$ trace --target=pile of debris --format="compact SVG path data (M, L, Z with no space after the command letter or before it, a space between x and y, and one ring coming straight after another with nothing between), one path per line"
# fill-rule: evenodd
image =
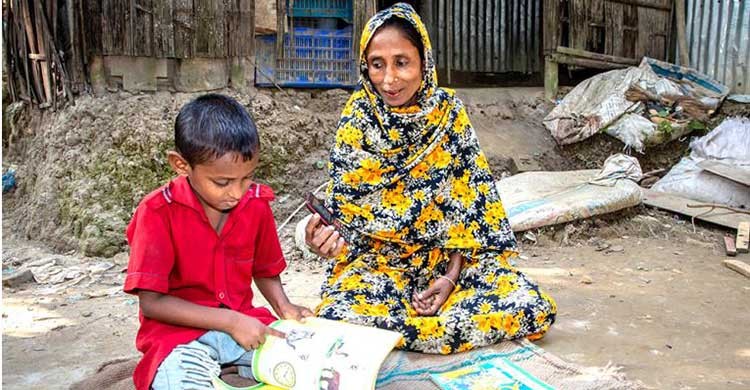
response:
M579 142L599 132L603 132L619 139L625 144L626 150L632 149L643 154L647 146L665 143L683 136L697 129L705 129L706 123L729 93L727 87L691 69L645 57L639 66L599 74L579 84L548 114L543 123L558 143L564 145Z
M544 119L544 124L558 143L563 145L578 142L601 131L625 143L625 149L645 153L646 146L664 143L687 135L697 129L706 131L710 117L716 113L729 92L727 87L694 70L645 57L639 66L599 74L577 85ZM748 226L750 222L750 119L739 117L726 119L703 137L697 137L690 142L690 154L673 167L661 178L653 174L641 175L638 202L628 202L639 204L641 195L646 205L688 216L693 222L698 219L737 231L736 244L733 235L725 238L726 254L732 256L747 250ZM569 179L565 188L538 196L529 196L516 206L512 188L519 183L507 183L510 193L503 194L511 221L522 216L526 219L531 218L533 211L552 202L563 204L565 210L560 209L541 218L534 216L539 222L532 225L566 222L571 217L584 218L593 214L590 210L609 212L621 208L624 197L607 197L585 188L591 184ZM727 266L750 277L750 265L728 259ZM587 200L571 201L571 192L583 195L588 192ZM535 180L532 187L545 186L546 180ZM515 221L521 231L528 225ZM560 177L572 174L563 172L554 174ZM599 205L603 201L609 202L605 208ZM626 176L637 183L638 177ZM499 183L502 192L504 180Z

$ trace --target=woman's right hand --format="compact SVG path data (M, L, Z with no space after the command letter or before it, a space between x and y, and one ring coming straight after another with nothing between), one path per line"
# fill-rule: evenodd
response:
M345 246L345 241L335 229L333 226L326 226L321 220L320 216L316 213L309 219L305 229L305 242L311 250L319 256L327 258L337 257L342 251Z
M238 312L234 312L236 318L232 323L232 327L228 333L235 341L247 351L256 349L265 342L267 336L274 336L283 338L287 337L283 332L267 326L257 319Z

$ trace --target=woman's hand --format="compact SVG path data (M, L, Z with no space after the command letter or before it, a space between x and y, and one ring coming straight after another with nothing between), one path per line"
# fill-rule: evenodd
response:
M279 308L280 313L276 313L283 319L288 319L300 321L304 321L304 318L314 316L313 312L309 309L305 307L290 303L286 305Z
M412 304L417 313L421 316L431 316L435 314L446 301L454 289L454 284L445 278L447 277L441 277L434 280L430 287L421 293L415 292L412 298Z
M321 222L320 216L316 213L309 219L305 229L305 242L312 251L321 257L330 258L338 256L344 248L346 243L333 226L327 226Z
M229 332L230 336L241 346L246 350L251 350L256 349L265 342L267 336L274 336L282 338L287 337L284 333L265 325L257 319L235 311L236 317Z

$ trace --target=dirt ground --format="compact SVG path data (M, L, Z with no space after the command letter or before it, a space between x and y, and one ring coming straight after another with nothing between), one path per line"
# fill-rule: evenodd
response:
M724 230L705 225L692 226L690 222L660 211L640 207L613 215L519 234L523 255L518 265L557 300L559 311L556 324L539 345L564 359L584 366L618 366L630 378L654 389L750 389L750 312L746 309L750 293L750 280L724 267L720 262L725 258L720 243ZM19 230L20 213L6 213L27 198L3 199L3 272L30 266L40 276L38 281L3 288L2 385L10 389L33 388L62 389L90 374L100 363L114 358L136 356L134 338L137 327L137 300L121 292L127 258L126 252L112 257L85 257L79 248L65 248L59 239L37 243L28 222ZM622 145L598 135L588 142L592 150L581 147L558 149L540 122L551 106L541 100L540 88L459 90L497 177L526 170L592 168ZM298 206L299 194L323 182L325 172L315 168L325 157L332 133L331 127L346 95L340 92L319 96L304 92L289 96L260 94L249 103L256 114L272 110L285 112L265 122L266 130L278 125L277 133L314 131L314 140L300 149L286 168L273 168L287 184L279 193L274 209L279 224ZM294 246L293 231L295 222L304 215L296 215L280 234L289 265L283 276L289 296L298 303L315 307L324 264L318 259L305 258ZM110 105L136 111L139 104L150 107L146 113L165 123L185 96L116 95ZM688 140L681 140L646 156L638 156L645 170L666 167L683 153ZM319 117L288 122L288 118L299 111L306 115L319 110ZM288 98L308 103L322 97L324 102L311 107L283 101ZM90 115L93 103L83 100L76 109ZM41 178L46 167L21 167L20 172L38 171ZM306 140L289 136L284 149ZM31 204L49 203L49 190ZM20 143L40 156L46 149ZM82 127L83 120L72 114L74 126ZM48 132L35 135L48 138L54 134ZM35 197L32 187L24 196ZM60 230L59 237L70 234L68 230ZM59 233L50 227L50 238ZM39 180L35 188L49 183Z
M750 286L747 279L723 266L723 250L719 247L722 232L699 225L694 233L691 223L654 210L640 209L610 220L570 224L566 227L535 232L536 244L523 239L523 255L520 266L557 300L559 313L556 324L539 346L569 361L588 366L618 365L627 376L655 389L742 389L750 387L750 342L748 302ZM31 388L65 388L94 370L97 365L109 359L136 355L133 342L137 324L137 304L135 299L122 293L124 258L98 260L49 253L38 243L5 240L3 263L53 260L70 267L107 261L114 265L106 271L97 272L102 266L84 271L85 278L77 283L75 277L61 285L31 284L4 290L3 316L3 386L10 389ZM304 260L292 246L291 226L284 229L283 244L289 256L289 267L282 277L292 300L313 307L317 302L317 289L323 278L322 262Z

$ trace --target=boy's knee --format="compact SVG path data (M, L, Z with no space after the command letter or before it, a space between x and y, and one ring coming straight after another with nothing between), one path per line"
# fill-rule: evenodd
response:
M204 346L197 342L192 343L176 347L161 364L158 369L151 388L155 390L192 389L213 389L212 378L220 376L220 365L211 355L210 351Z

